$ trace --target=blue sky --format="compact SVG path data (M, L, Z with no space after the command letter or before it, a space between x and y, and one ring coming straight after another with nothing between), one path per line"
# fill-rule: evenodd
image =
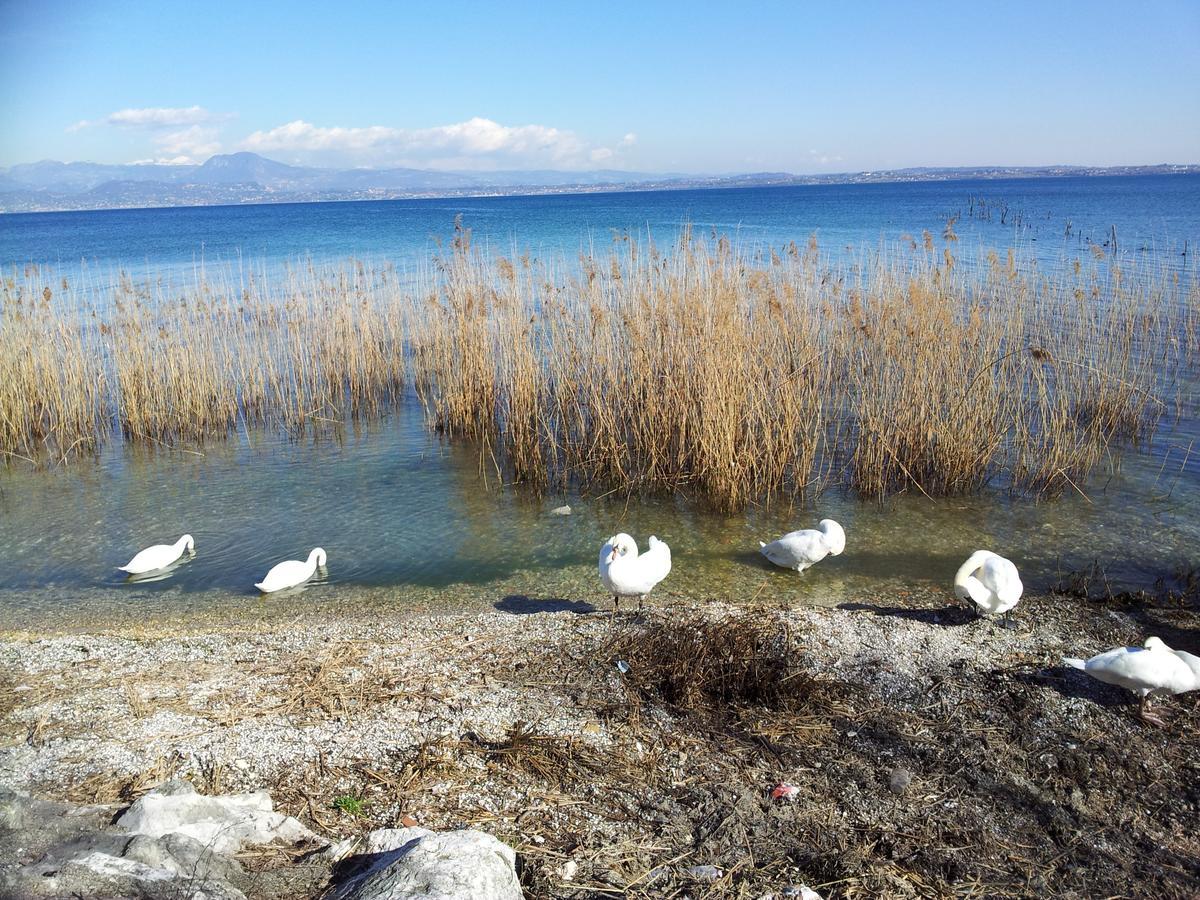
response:
M1200 155L1200 2L1105 2L748 4L662 3L446 3L107 2L103 0L0 0L0 166L46 158L106 162L203 160L213 153L249 149L286 162L326 165L405 165L453 169L538 168L702 172L781 170L810 173L910 166L1197 163Z

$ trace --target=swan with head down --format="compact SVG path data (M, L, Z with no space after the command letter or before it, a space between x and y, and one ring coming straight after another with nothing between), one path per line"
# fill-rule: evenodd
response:
M1174 651L1157 637L1149 637L1142 647L1119 647L1098 654L1086 660L1068 657L1063 659L1064 665L1081 670L1100 681L1126 688L1140 697L1139 716L1146 721L1162 727L1165 723L1148 710L1149 697L1156 694L1171 695L1182 693L1200 688L1200 659L1183 651Z
M655 536L649 537L648 548L644 554L639 554L635 540L629 534L621 533L608 539L601 548L599 560L599 572L601 580L605 587L614 597L614 615L618 611L621 597L639 597L639 611L643 606L646 595L670 573L672 564L670 547Z
M1016 566L1009 560L987 550L977 550L959 567L954 580L954 593L961 600L970 603L979 615L1000 613L1004 615L1003 624L1009 626L1009 613L1018 603L1023 593L1023 586Z
M263 594L299 586L312 578L318 568L326 566L326 552L318 547L311 551L306 561L290 560L279 563L271 568L261 582L254 584Z
M184 534L173 544L159 544L148 547L140 551L127 563L118 569L132 575L139 575L167 568L188 553L194 552L194 540L190 534Z
M760 542L760 552L773 564L786 568L794 568L799 574L830 555L839 556L845 549L846 535L840 524L830 518L819 521L818 528L793 531L770 543Z

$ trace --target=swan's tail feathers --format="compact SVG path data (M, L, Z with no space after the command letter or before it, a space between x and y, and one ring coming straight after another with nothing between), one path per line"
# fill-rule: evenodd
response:
M131 574L132 574L132 570L127 567L123 566L121 567L117 567L119 572L120 571L125 572Z
M254 586L264 593L268 591L266 587L265 582L261 583L255 583Z
M764 548L767 546L765 542L759 541L759 543L760 549Z
M1084 660L1078 658L1068 657L1064 657L1062 661L1065 666L1082 670L1086 670L1086 665Z

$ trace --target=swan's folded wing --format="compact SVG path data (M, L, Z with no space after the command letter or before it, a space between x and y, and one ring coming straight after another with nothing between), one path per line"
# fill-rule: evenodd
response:
M643 570L646 578L656 584L661 581L670 573L672 565L671 551L668 545L652 535L649 540L647 552L638 557L638 563L643 566Z
M812 564L824 558L828 552L828 548L824 541L824 536L817 530L801 530L789 533L762 548L762 552L772 563L784 567L793 567L801 563Z

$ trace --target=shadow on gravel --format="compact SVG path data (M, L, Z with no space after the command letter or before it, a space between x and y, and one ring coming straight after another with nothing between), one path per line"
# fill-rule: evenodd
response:
M1034 687L1049 688L1065 698L1084 699L1103 707L1112 708L1137 705L1133 694L1125 689L1100 682L1081 671L1067 666L1055 666L1027 672L1010 673L1012 680Z
M889 607L857 602L848 602L837 605L839 610L870 612L876 615L907 619L933 625L956 627L978 623L983 627L988 627L987 623L981 620L973 613L963 607L952 605L936 609L901 607Z
M509 595L494 604L494 608L502 612L523 615L543 613L569 612L579 614L587 614L596 612L596 607L585 601L573 601L560 598L537 599L524 595Z

